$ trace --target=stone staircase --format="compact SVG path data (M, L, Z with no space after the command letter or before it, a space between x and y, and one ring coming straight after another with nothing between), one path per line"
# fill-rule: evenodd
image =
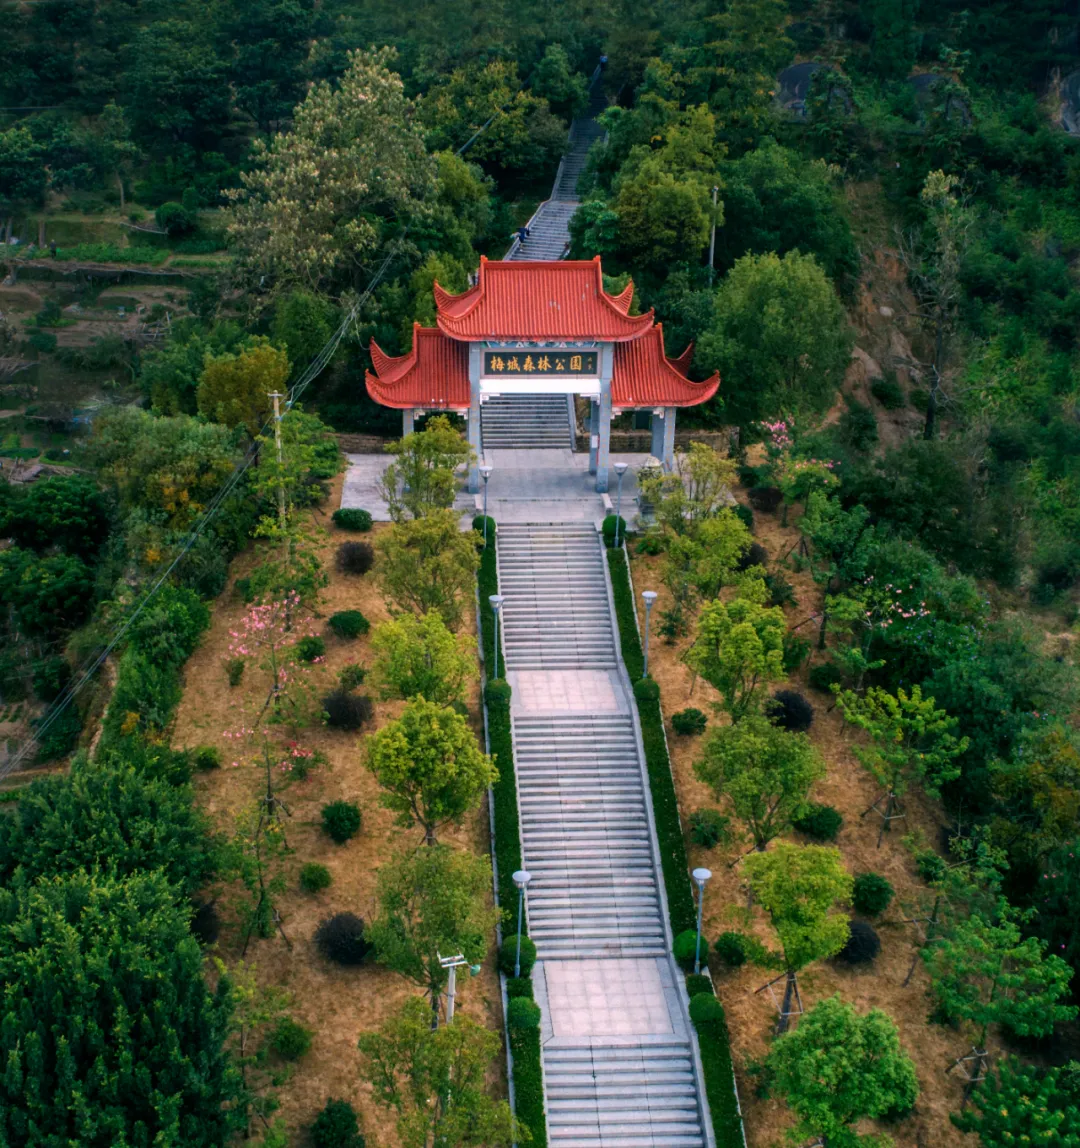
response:
M481 439L483 449L574 449L574 431L570 413L570 401L566 395L492 395L481 404Z
M630 1038L585 1039L553 1038L543 1048L549 1137L551 1144L568 1148L704 1148L700 1123L690 1042L675 1037L641 1036Z
M531 223L528 237L515 248L510 257L511 261L558 261L564 257L570 237L569 222L579 205L577 199L562 201L548 200L541 205Z
M573 121L568 149L564 155L562 165L551 198L557 201L574 201L575 207L578 199L577 190L578 181L586 166L588 153L594 142L604 135L604 130L595 119L608 105L598 78L590 90L589 104L584 114Z
M509 669L535 669L615 668L616 654L605 581L604 558L594 527L589 523L570 525L506 525L499 528L498 563L500 593L505 596L503 636L506 663Z

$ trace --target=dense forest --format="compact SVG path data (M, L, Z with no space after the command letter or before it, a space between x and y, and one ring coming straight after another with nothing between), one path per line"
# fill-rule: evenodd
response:
M388 779L405 771L387 736L368 764L386 808L423 828L429 847L364 889L375 917L363 937L337 913L317 944L346 967L378 949L378 959L438 1000L446 981L401 934L415 892L439 883L461 896L435 908L474 949L495 918L482 903L486 856L467 847L491 765L469 732L468 610L478 559L459 539L440 489L401 494L433 467L451 486L462 448L449 423L432 426L387 482L400 482L401 513L373 542L340 541L321 510L342 470L337 434L399 434L399 415L373 404L363 385L373 336L389 354L408 350L414 322L434 321L433 282L458 292L548 194L573 118L602 89L607 103L571 221L571 258L601 256L612 289L635 282L633 308L656 311L671 354L694 342L693 373L721 372L720 393L707 406L679 415L709 438L731 432L732 458L689 456L690 498L658 485L657 528L638 543L665 587L658 630L732 719L709 732L695 774L726 804L716 833L683 810L689 840L721 842L728 820L746 820L760 906L804 880L852 899L826 867L810 875L783 868L793 830L829 842L827 806L806 804L822 775L809 744L778 740L762 689L790 678L867 736L863 764L882 786L878 815L927 802L941 832L910 831L901 849L924 886L903 920L921 922L929 1024L953 1031L979 1078L955 1090L948 1133L991 1147L1080 1145L1080 14L1063 0L0 0L0 721L15 787L0 791L0 1145L363 1145L354 1114L322 1085L278 1122L276 1096L312 1039L239 955L292 927L278 910L288 854L281 810L338 750L321 732L393 727L396 737L439 721L423 708L377 710L358 690L367 671L336 641L364 643L386 704L438 693L473 787L451 800L452 849ZM883 1143L854 1129L861 1118L904 1140L901 1121L918 1091L884 1014L825 1000L759 1063L734 1051L741 1083L785 1098L802 1143ZM494 1055L482 1017L460 1037L426 1036L426 1018L410 1004L360 1043L381 1106L403 1144L507 1145L521 1134L483 1085ZM236 721L255 783L244 812L227 830L211 822L220 749L197 746L185 662L212 647L214 673L233 688L269 691ZM804 1085L813 1055L893 1060L893 1074L834 1064L852 1095L814 1096ZM348 841L361 826L348 791L311 814L328 841ZM742 812L773 755L788 819ZM716 951L717 972L754 959L781 968L738 929ZM421 690L401 667L407 649L424 649L437 666ZM740 487L736 515L700 500L702 485ZM409 567L427 561L444 596L429 600L409 582ZM765 552L752 524L774 514L785 554ZM374 565L368 620L346 597ZM755 656L726 644L727 626L755 627ZM269 391L291 393L277 444ZM229 965L207 957L222 927L231 942ZM33 483L5 480L36 459L46 471ZM468 1070L460 1101L449 1105L447 1078ZM802 737L796 693L783 737ZM439 1121L424 1126L425 1104L440 1097ZM865 915L875 917L873 882L863 883Z

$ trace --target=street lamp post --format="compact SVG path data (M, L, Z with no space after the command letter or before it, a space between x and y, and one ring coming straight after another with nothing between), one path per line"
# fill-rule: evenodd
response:
M698 889L698 905L694 971L695 975L700 973L700 950L704 889L706 883L712 876L711 871L705 868L695 868L691 874Z
M651 610L658 596L654 591L647 590L642 592L642 597L644 601L646 614L645 627L645 635L644 658L643 678L648 676L649 638L650 624L650 616Z
M517 942L514 974L515 978L520 977L520 962L523 902L525 891L531 879L531 875L525 870L518 870L513 873L513 879L519 891L519 897L517 927Z
M616 550L619 545L619 540L621 517L621 492L623 477L628 467L625 462L618 462L613 465L618 479L616 510L615 543Z
M483 465L479 467L479 472L483 482L483 537L484 547L486 551L488 522L488 484L493 468L489 465Z
M499 639L501 607L504 601L504 596L500 595L492 595L488 597L493 611L494 619L494 661L493 672L495 677L499 678Z

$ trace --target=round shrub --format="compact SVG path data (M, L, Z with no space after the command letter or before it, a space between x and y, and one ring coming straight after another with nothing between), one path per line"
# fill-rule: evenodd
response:
M325 655L326 649L325 642L321 637L313 635L306 635L299 640L296 647L299 658L306 662L311 662Z
M356 508L341 508L333 513L332 520L336 526L343 530L358 532L368 532L372 526L372 517L369 511Z
M374 563L374 548L367 542L346 542L339 545L336 555L337 568L343 573L351 575L362 575L367 573L372 567Z
M775 693L766 708L767 715L774 724L790 732L806 732L812 725L814 713L811 703L799 692L792 690L780 690Z
M619 539L620 546L626 537L627 526L624 518L612 514L605 517L602 524L602 534L606 545L610 547L615 545L616 522L618 523Z
M877 378L871 384L871 392L874 398L887 410L894 410L903 408L906 402L902 388L894 379L886 378Z
M689 1006L690 1017L695 1026L714 1022L723 1022L725 1018L724 1010L720 1002L714 995L701 993L691 998Z
M748 499L754 510L769 513L774 512L782 502L783 496L782 491L776 486L753 486L748 493Z
M754 524L754 516L751 508L741 503L736 503L730 508L738 519L752 532Z
M660 691L658 683L650 677L645 677L635 682L633 686L633 690L635 697L638 701L655 701L659 699Z
M337 636L343 639L354 639L368 632L371 624L359 610L346 610L334 613L328 620L329 627Z
M315 933L315 943L321 955L326 959L334 963L345 966L357 966L365 960L372 947L364 936L364 923L361 918L350 912L341 912L321 922Z
M356 695L339 688L322 697L322 707L326 715L326 723L334 728L349 730L359 729L374 716L374 708L371 699L365 695Z
M520 997L525 997L531 1000L533 999L533 987L531 979L526 976L515 977L511 975L507 978L506 985L507 995L510 1000Z
M185 234L194 230L198 218L181 203L174 201L169 201L162 204L156 209L155 218L158 226L171 235Z
M936 883L944 877L947 870L947 865L944 859L932 849L926 849L918 852L915 858L916 867L920 877L929 884Z
M811 667L808 676L808 680L811 687L825 693L831 693L833 684L841 685L843 678L842 670L832 662L825 662Z
M481 535L481 545L483 539L485 528L485 517L482 515L476 515L472 521L472 529L477 533ZM487 528L487 535L489 542L495 537L496 525L495 521L492 517L488 516L486 520Z
M793 821L794 828L817 841L834 841L843 823L842 815L834 808L828 805L810 803L802 815Z
M837 955L837 959L850 965L868 963L874 960L880 951L880 940L875 930L867 922L853 919L850 923L850 934L847 942Z
M691 736L703 733L707 725L707 716L697 708L690 707L676 713L672 717L672 726L675 732L682 736Z
M692 998L697 995L702 994L714 995L714 992L711 979L707 976L703 974L690 974L686 979L686 987L688 996Z
M746 465L739 465L737 468L738 479L740 483L744 488L749 489L756 487L761 481L761 475L757 467Z
M798 603L794 586L779 572L767 573L764 580L769 592L769 598L767 604L772 607L794 606Z
M323 829L336 844L344 844L359 832L361 825L361 811L355 803L342 800L337 800L323 806L321 812Z
M694 844L706 849L710 849L730 839L729 825L730 819L715 809L705 808L693 812L690 817L690 837Z
M508 1002L507 1020L510 1028L519 1029L539 1029L541 1016L540 1008L533 1000L523 997L518 997Z
M887 909L894 895L894 891L889 881L879 874L869 872L860 875L854 879L852 904L857 912L867 916L878 916Z
M193 752L193 764L195 769L202 771L210 771L221 767L222 762L221 753L216 747L208 746L199 746Z
M723 964L731 968L741 967L747 960L750 954L750 945L747 937L738 931L726 931L718 936L713 946L713 951Z
M746 550L740 558L737 564L738 571L744 571L754 566L765 566L768 561L768 552L760 543L753 542Z
M488 706L493 710L504 711L509 709L511 697L511 687L507 681L495 678L488 681L485 687L484 694Z
M338 679L340 687L347 692L351 692L364 682L366 675L366 668L356 663L348 663L338 672Z
M313 1037L312 1031L290 1017L282 1017L270 1036L270 1043L275 1052L285 1060L296 1061L310 1050Z
M305 891L311 893L317 893L330 886L332 882L332 877L328 868L320 863L310 862L304 864L300 870L299 881L301 888Z
M499 969L511 978L514 974L517 952L518 936L515 934L505 937L499 951ZM520 974L523 978L530 975L536 960L536 947L534 942L523 934L520 939Z
M317 1116L310 1129L310 1137L314 1148L365 1148L365 1139L360 1133L357 1115L351 1104L343 1100L328 1099L324 1108Z
M697 939L696 930L686 930L675 937L673 945L673 954L677 963L686 971L692 971L695 961L695 947ZM700 942L699 956L702 964L706 962L709 946L706 938L702 935Z

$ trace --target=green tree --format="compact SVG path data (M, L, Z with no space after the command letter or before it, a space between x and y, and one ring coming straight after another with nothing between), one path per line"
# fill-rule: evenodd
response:
M918 0L871 0L866 6L865 17L871 26L870 67L882 79L893 80L906 78L916 59L916 42L915 20L918 13Z
M329 301L304 289L295 288L276 301L272 329L273 339L276 344L285 348L290 362L298 366L305 366L313 361L329 340L338 322L337 312Z
M0 534L13 540L16 545L41 551L56 546L72 554L86 558L92 557L101 547L109 528L107 500L96 483L82 475L49 477L22 490L16 487L17 496L5 507L0 507Z
M490 935L501 911L488 907L493 882L489 858L458 851L446 845L437 845L400 856L379 868L377 876L378 914L365 929L365 937L374 945L379 962L422 986L432 1000L428 1020L438 1022L440 997L447 982L447 971L441 966L440 955L462 954L470 964L480 962L487 952Z
M383 245L402 225L422 213L435 188L434 164L426 152L399 77L389 70L394 51L388 48L350 53L348 67L336 88L323 81L313 86L295 112L291 131L254 144L255 166L242 176L243 188L229 193L234 204L230 233L236 243L240 270L251 279L269 274L272 288L280 291L296 284L316 292L333 294L359 285Z
M697 637L685 656L686 664L720 692L724 706L736 722L759 704L763 692L771 682L783 679L783 642L786 626L782 608L764 606L768 591L760 579L743 581L735 598L728 602L716 600L703 606L698 621Z
M810 788L825 775L825 763L805 733L788 733L760 715L752 713L733 725L712 728L704 741L701 756L694 764L695 774L721 797L726 795L737 817L745 824L755 850L764 851L769 842L788 829L805 807Z
M476 808L487 790L499 777L490 757L482 752L465 719L453 709L418 696L409 702L401 716L373 734L367 742L367 765L385 791L382 799L385 806L398 814L399 823L407 827L418 823L423 829L427 846L436 845L436 830L448 823L459 824L466 813Z
M781 842L772 851L751 853L744 862L753 896L769 915L780 944L780 955L784 969L785 991L777 1031L784 1032L795 999L797 973L810 964L835 955L846 943L850 933L847 916L835 910L836 902L849 902L854 882L843 864L839 850L822 846L802 846Z
M533 70L530 81L530 87L534 95L547 101L552 110L565 119L572 119L586 107L588 95L585 79L581 74L572 71L567 53L561 44L551 43L546 46L543 56Z
M287 354L261 338L238 353L207 358L197 390L198 411L207 418L233 428L243 425L253 438L259 434L273 406L268 396L272 392L284 393L291 369Z
M93 578L90 570L82 560L72 555L56 554L40 557L29 551L13 547L0 552L0 599L14 609L20 627L26 633L54 637L79 625L88 615L93 606Z
M1063 1066L1046 1068L1023 1064L1011 1057L1002 1060L987 1075L971 1096L971 1105L958 1113L951 1113L950 1118L962 1131L978 1133L983 1148L1013 1148L1020 1145L1037 1145L1041 1148L1080 1148L1080 1063L1072 1061Z
M642 494L652 507L657 522L680 534L695 534L700 526L716 517L729 503L731 490L737 482L737 467L735 461L703 443L691 442L687 449L676 451L674 468L671 472L655 469L643 472L639 479Z
M215 862L208 820L195 806L191 788L141 774L133 765L120 762L94 763L78 756L69 775L39 779L24 790L12 814L0 819L0 877L9 887L16 874L31 885L35 880L84 872L103 872L116 879L153 871L160 872L182 896L195 894L213 874Z
M477 676L475 642L467 635L452 635L437 612L430 611L422 616L403 614L379 625L372 634L371 647L373 655L372 676L378 684L383 697L407 699L419 696L439 705L445 706L460 700L465 686Z
M894 1117L910 1110L920 1092L913 1063L901 1047L896 1025L888 1015L877 1008L862 1016L835 996L818 1003L802 1017L796 1030L782 1035L770 1048L766 1062L774 1088L785 1097L799 1119L789 1134L792 1144L816 1137L831 1148L853 1148L857 1145L880 1145L886 1141L857 1134L852 1126L862 1118Z
M427 1148L450 1144L463 1148L507 1148L524 1137L505 1101L495 1101L487 1092L487 1077L501 1046L498 1035L464 1016L456 1016L453 1024L432 1030L429 1012L423 1002L413 997L377 1031L362 1034L359 1040L363 1074L373 1086L378 1103L397 1112L397 1132L402 1148Z
M849 362L852 339L845 312L829 279L813 256L792 251L781 257L771 253L739 258L718 288L713 322L701 336L697 364L704 370L718 369L724 381L725 410L730 421L742 424L783 412L822 414L831 403Z
M476 533L461 533L457 516L452 510L434 510L420 518L395 524L378 536L375 543L378 555L376 573L384 592L400 607L422 613L436 609L450 629L456 630L460 623L463 595L472 588L479 562Z
M458 488L460 471L471 459L472 453L467 442L445 415L429 418L423 430L407 435L389 447L395 458L379 478L378 488L394 522L400 523L410 518L417 519L434 510L447 510L452 506Z
M288 849L279 803L270 790L267 795L244 809L236 816L234 833L228 849L228 867L244 888L246 895L239 905L244 937L241 957L245 956L252 937L272 938L277 930L286 939L276 901L287 888L281 861Z
M196 414L197 410L197 390L207 357L235 353L245 345L247 338L239 324L232 321L218 322L209 333L195 319L183 319L172 322L169 335L163 345L149 347L140 354L139 382L150 400L153 411L160 415Z
M826 591L831 587L835 588L838 579L842 585L863 577L876 539L874 528L869 525L870 512L861 504L845 509L839 498L831 497L825 490L816 490L809 493L804 514L798 524L799 530L811 543L810 569L814 581ZM824 649L829 618L828 604L829 596L826 592L819 633L819 649Z
M11 214L17 209L40 205L48 186L48 172L42 162L42 150L27 127L19 125L0 132L0 216ZM10 219L6 219L0 235L6 241Z
M203 953L189 930L190 910L177 904L176 891L160 873L134 874L123 881L80 873L0 890L0 984L3 994L0 1052L5 1068L0 1078L0 1141L12 1145L76 1143L97 1148L140 1142L219 1148L234 1130L239 1083L224 1046L229 1026L228 993L222 988L212 995L203 977Z

